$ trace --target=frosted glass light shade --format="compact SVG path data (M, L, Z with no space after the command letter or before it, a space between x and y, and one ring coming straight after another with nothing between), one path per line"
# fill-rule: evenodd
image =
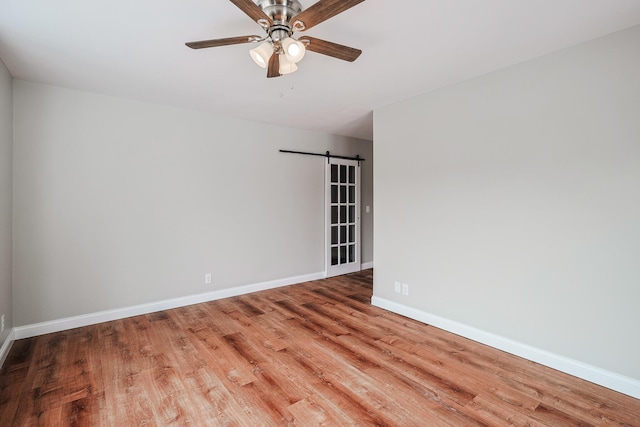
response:
M298 70L298 68L296 64L295 63L288 60L285 54L280 54L279 57L279 70L280 74L284 75L287 74L292 73Z
M263 68L266 68L269 61L274 51L273 47L270 42L266 42L255 48L250 50L250 55L256 64Z
M306 51L305 45L301 42L287 36L282 42L282 46L288 61L295 63L299 62L304 56Z

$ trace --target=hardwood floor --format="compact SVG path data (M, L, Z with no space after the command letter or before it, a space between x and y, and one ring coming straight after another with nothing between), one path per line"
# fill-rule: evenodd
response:
M640 401L398 315L371 306L372 274L371 270L359 273L85 327L15 342L0 374L0 426L201 426L230 425L245 426L317 425L443 426L492 425L545 426L586 425L640 425Z

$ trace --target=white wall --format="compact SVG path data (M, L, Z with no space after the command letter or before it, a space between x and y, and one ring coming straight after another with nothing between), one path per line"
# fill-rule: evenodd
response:
M12 125L12 78L1 59L0 62L0 315L5 314L5 332L0 334L0 348L7 337L12 324L12 210L13 206L12 199L12 142L13 138Z
M14 81L14 318L17 326L202 293L247 284L320 272L324 270L324 176L323 158L278 153L279 148L371 157L372 142L290 129L20 81ZM213 286L204 284L204 273L213 273ZM366 239L371 246L371 224Z
M373 151L373 145L372 141L365 141L362 152L368 153L360 156L366 160L361 163L362 167L361 176L361 249L361 262L370 264L374 262L374 237L373 230L374 226L373 195L374 166ZM366 206L370 206L370 212L366 212Z
M640 335L637 330L640 316L640 26L374 111L375 199L376 209L374 295L384 299L629 377L640 381ZM395 280L411 285L408 298L394 293L393 284Z

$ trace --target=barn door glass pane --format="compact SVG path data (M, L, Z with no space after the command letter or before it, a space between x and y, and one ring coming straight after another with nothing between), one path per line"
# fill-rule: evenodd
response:
M331 265L347 264L349 257L349 251L348 244L351 240L348 234L348 228L346 224L350 223L351 217L353 214L350 210L350 193L354 190L350 184L350 175L355 173L350 170L351 167L344 165L339 165L331 164L331 240L332 250Z
M339 185L340 181L340 166L333 164L331 166L331 246L331 265L336 265L340 264L340 242L342 237L340 232L342 227L339 226L341 217L340 213L342 205L341 201L344 197L342 194L345 189Z

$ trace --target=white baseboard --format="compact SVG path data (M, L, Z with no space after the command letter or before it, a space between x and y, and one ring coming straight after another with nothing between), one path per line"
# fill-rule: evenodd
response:
M34 324L16 327L13 330L15 340L28 338L49 333L58 332L66 330L139 315L201 303L271 289L325 278L325 273L321 272L242 286L195 295L116 309L76 316Z
M15 329L11 329L8 335L3 344L0 348L0 367L1 369L8 355L12 345L15 339Z
M370 269L374 268L374 263L373 261L371 262L361 263L361 269L363 270Z
M426 312L413 308L379 297L373 296L371 303L376 306L464 337L557 370L633 397L640 400L640 381L566 357L543 350L497 335Z

